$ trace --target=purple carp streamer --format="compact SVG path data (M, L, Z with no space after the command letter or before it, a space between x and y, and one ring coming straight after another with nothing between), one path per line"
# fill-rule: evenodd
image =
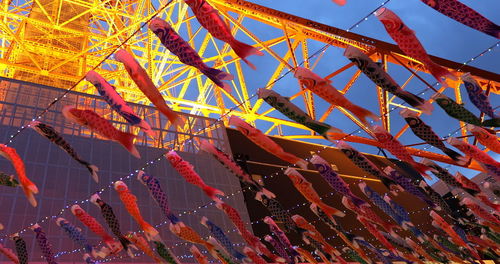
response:
M20 264L27 264L28 262L28 256L26 243L22 237L17 233L16 233L12 235L11 234L10 239L14 241L15 245L15 247L18 259Z
M42 252L44 257L48 264L58 264L56 263L54 255L52 251L52 246L49 242L46 236L46 234L38 224L36 224L30 227L35 232L36 236L35 235L38 245Z
M468 6L456 0L421 0L421 1L434 9L439 12L465 25L496 38L500 38L500 26L492 22L483 16L479 13Z
M198 54L172 27L169 23L159 18L155 18L150 21L149 27L157 36L165 47L178 57L181 62L196 68L210 79L218 86L227 92L231 92L231 87L226 83L222 82L222 80L231 80L235 77L218 69L208 67L202 60Z

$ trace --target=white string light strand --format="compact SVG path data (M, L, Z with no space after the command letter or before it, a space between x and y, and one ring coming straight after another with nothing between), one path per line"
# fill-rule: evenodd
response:
M482 53L463 63L464 66L470 62L474 61L475 58L482 56L487 52L491 51L493 48L498 46L498 43L493 46L487 49L487 51ZM290 71L287 72L287 73L281 76L274 81L275 82L279 80L284 77L284 75L288 74ZM147 167L149 164L149 162L147 162L146 165ZM53 103L55 104L57 101L56 99ZM228 113L232 111L234 109L231 109ZM80 201L80 203L83 203L85 201ZM154 163L151 160L150 164ZM384 4L390 1L386 1ZM365 21L367 19L365 19L361 21ZM235 106L234 108L238 107L239 106ZM126 177L129 178L130 178L130 176ZM70 91L68 89L68 91L66 93ZM169 3L172 2L171 0ZM41 116L37 117L40 118ZM394 109L395 108L391 109L394 110ZM220 120L221 119L217 120L220 121ZM24 129L24 127L21 128ZM21 132L19 131L18 131L19 133ZM72 89L71 87L70 90ZM103 191L105 190L100 190ZM63 210L64 212L64 209ZM46 218L47 220L47 217Z
M220 117L208 126L197 131L201 133L214 125L218 124L227 116L233 111L240 106L257 95L257 93L255 93L247 99L240 103L232 107L225 113ZM47 216L35 223L42 223L46 221L51 218L55 218L63 214L65 210L72 206L71 205L80 203L81 204L89 201L89 199L84 199L86 200L75 201L70 205L66 205L58 214L51 216ZM283 78L293 70L289 68L289 70L268 84L265 88L269 87ZM141 169L142 171L146 167L155 162L160 160L163 154L158 157L147 162ZM21 129L16 132L16 134L10 136L9 143L11 143L14 137L20 133L26 128L30 126L28 125L26 126L22 126ZM165 6L154 14L148 21L158 15L161 10L167 7L173 0L170 0ZM318 55L322 50L326 48L327 45L316 52L309 56L308 60ZM48 111L49 108L59 100L57 97L46 109ZM118 180L128 179L134 175L134 173L130 174ZM29 228L27 227L18 232L18 233L22 234ZM35 121L44 115L42 114L31 120ZM101 194L106 190L103 187L101 190L96 193ZM63 96L64 96L75 87L72 87L66 91ZM182 142L185 144L193 141L189 139ZM108 189L113 187L113 181L106 188ZM106 59L110 57L119 47L111 53L106 57ZM357 132L359 132L360 128L354 132L348 135L348 136ZM387 1L377 8L378 9L387 3ZM131 35L122 45L127 41L134 35ZM367 20L362 19L360 23ZM301 66L305 61L305 60L301 62ZM367 17L371 15L371 12ZM46 111L42 112L46 114ZM4 237L8 237L5 234ZM104 60L100 62L101 64ZM80 81L84 79L83 77ZM180 146L181 144L177 145ZM31 226L32 224L28 225Z
M146 25L161 12L167 8L174 0L170 0L166 4L156 11L139 27L129 36L118 45L95 66L90 70L96 70L103 63L109 58L120 48L124 45L138 33L142 30L142 28ZM85 79L85 75L79 79L69 88L64 91L61 95L57 97L51 102L48 105L43 111L35 116L31 121L35 121L39 119L45 114L49 111L49 109L63 98L65 98L69 92L73 90L79 83ZM16 132L9 137L8 141L5 145L12 143L13 139L19 135L23 131L31 125L29 123L28 125L24 125L19 128Z

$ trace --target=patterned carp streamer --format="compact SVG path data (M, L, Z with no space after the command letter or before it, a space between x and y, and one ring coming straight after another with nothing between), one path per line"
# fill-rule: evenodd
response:
M134 219L144 232L145 235L148 240L161 241L161 239L157 230L147 222L144 219L141 213L137 203L137 196L133 195L126 184L122 181L116 181L114 184L114 188L118 194L120 199L128 212Z
M412 223L409 225L409 231L416 236L418 240L422 243L429 238L420 230L414 226L409 217L408 213L403 207L391 200L388 196L384 196L384 201L385 199L387 203L391 205L391 206L403 219L409 223Z
M295 250L300 253L300 254L304 259L310 263L317 264L319 264L318 263L314 257L309 251L296 246L295 245L294 250Z
M140 158L140 155L134 144L135 135L129 133L123 132L117 129L107 120L93 111L91 110L85 110L77 109L71 106L64 106L62 112L66 119L74 123L87 127L94 132L105 138L119 143L136 158Z
M500 142L497 136L489 133L489 132L484 129L480 127L468 124L469 125L466 125L467 130L472 133L479 142L490 150L500 154Z
M314 120L306 113L297 106L290 102L289 98L283 97L278 93L272 90L263 88L259 88L257 92L258 97L262 99L274 108L292 120L314 131L328 140L333 142L335 139L333 133L344 133L340 129L333 127L328 124Z
M380 231L385 238L394 245L396 246L404 249L411 252L413 250L406 242L403 238L399 237L395 237L386 232Z
M54 255L52 251L52 246L49 242L46 236L46 234L38 224L33 225L29 228L31 229L36 233L35 237L39 247L42 252L43 255L48 264L58 264L56 263Z
M270 138L263 133L263 132L247 123L238 117L233 114L229 119L229 125L236 127L239 131L251 141L258 146L270 153L283 160L292 164L296 164L303 169L307 169L308 162L290 153L284 151L281 146L280 146Z
M480 193L481 191L481 190L480 186L471 180L467 178L462 174L459 172L457 172L453 177L463 186L461 187L468 189L466 190L470 190L469 193Z
M447 139L447 142L457 148L468 156L472 158L481 163L492 165L498 167L496 168L500 168L500 162L497 161L490 156L486 153L482 151L477 147L473 145L467 143L459 139L452 137L451 137Z
M262 258L254 251L249 247L245 247L243 250L246 255L252 260L252 263L259 264L267 264L267 262Z
M372 252L379 261L384 264L392 264L392 262L377 248L370 243L364 240L362 240L358 242Z
M370 233L382 244L388 249L396 254L397 254L396 250L392 244L388 241L387 240L377 228L377 227L361 215L357 215L357 219L367 230Z
M421 181L419 185L419 186L426 194L431 200L432 202L438 206L439 207L435 207L436 211L440 209L451 216L453 216L454 211L450 208L448 204L438 192L437 192L424 181Z
M158 179L157 178L147 174L143 171L139 171L137 177L138 180L147 187L151 195L155 200L169 221L170 221L174 224L180 221L178 218L170 209L167 196L165 192L162 189Z
M375 62L368 56L360 50L353 46L349 46L344 50L344 55L351 61L356 64L359 69L371 80L378 86L398 97L410 105L420 110L424 113L430 115L433 110L432 104L414 94L403 90L391 76L383 69L381 65Z
M209 220L204 216L203 216L201 220L201 224L208 228L213 236L232 256L241 261L246 258L246 256L234 248L232 243L221 228L216 225Z
M56 220L56 224L62 228L65 232L78 246L83 247L86 253L90 254L95 257L98 256L98 252L95 251L93 247L89 243L86 238L82 233L81 229L68 222L66 219L62 218L57 218ZM105 257L104 255L100 255L101 257Z
M494 111L493 107L491 105L489 97L483 91L483 90L474 78L468 73L464 73L461 77L467 92L470 100L479 110L492 118L498 118Z
M458 153L451 149L447 148L443 142L443 139L438 136L429 125L427 125L424 121L420 119L416 113L407 109L403 109L400 113L415 135L426 142L430 145L435 147L441 150L458 164L461 165L465 165L469 160L462 156Z
M483 16L468 6L462 3L457 0L421 0L421 1L434 9L439 12L465 25L489 35L490 35L496 38L500 38L500 27Z
M180 263L176 256L167 248L165 244L159 241L153 241L154 246L155 244L156 251L167 263L172 264L180 264Z
M207 257L203 255L195 245L192 245L189 250L199 264L209 264L209 261Z
M256 250L259 254L263 254L275 262L285 262L284 259L273 254L269 250L263 243L246 228L246 226L237 210L225 203L221 202L216 202L216 207L224 212L233 223L238 230L240 234L247 244ZM253 260L252 256L251 256L244 251L247 256Z
M261 191L265 193L269 197L275 198L275 196L272 192L262 187L259 183L252 179L252 177L238 164L226 153L204 139L200 141L200 149L210 154L233 174L238 177L239 180L245 185L249 186L252 190L256 192Z
M445 68L433 62L416 36L414 31L407 27L401 19L392 11L386 8L381 8L374 13L383 24L386 30L390 36L397 44L405 54L423 63L424 65L434 77L438 81L445 86L447 86L446 82L441 78L449 78L453 80L457 80L457 78Z
M453 177L462 185L462 189L466 191L478 199L486 205L496 210L496 211L500 211L500 205L495 203L489 199L493 198L482 192L482 191L478 185L469 179L467 178L459 172L457 172L455 176L451 176Z
M367 202L353 194L348 185L333 169L326 160L315 154L314 154L310 160L320 174L334 190L338 192L342 195L351 198L356 206L369 206Z
M465 108L462 104L459 104L450 98L442 94L438 93L432 96L432 97L436 102L449 116L466 123L478 126L487 126L500 127L500 118L495 118L483 121L471 112Z
M123 49L119 49L115 54L115 59L123 64L125 68L129 75L137 86L141 91L160 112L168 118L172 125L179 127L185 123L178 114L168 107L164 100L162 96L145 70L134 57L134 56Z
M155 33L165 47L178 57L181 62L187 65L192 66L198 69L218 86L230 94L231 88L229 84L222 82L222 80L231 80L235 77L218 69L208 67L202 60L196 51L173 29L169 23L159 18L153 18L149 25L149 29Z
M377 125L373 125L371 130L372 130L377 140L381 144L381 148L382 147L386 149L397 158L412 165L421 175L431 180L433 178L426 174L426 171L430 169L430 168L422 164L416 162L408 151L405 146L401 144L401 143L382 127Z
M76 152L66 140L51 126L37 121L30 122L30 127L36 131L36 132L45 137L63 150L76 161L84 166L88 169L91 174L94 181L98 182L98 174L97 176L98 169L96 166L91 164L86 161L81 159Z
M15 170L20 183L24 193L30 203L33 207L37 207L37 202L33 194L38 194L38 189L36 185L26 176L25 167L23 160L19 156L14 148L11 148L3 144L0 144L0 155L2 156L11 162Z
M16 264L20 264L20 260L18 258L10 248L8 248L4 247L4 245L0 243L0 252L3 254L14 263Z
M386 167L384 170L391 178L392 179L400 185L404 190L418 198L427 204L432 207L436 207L438 205L435 205L429 197L417 186L412 182L412 180L406 177L402 174L396 170L391 167Z
M145 238L138 234L129 232L126 236L130 241L152 259L157 263L163 263L163 261L155 255L153 251L150 247Z
M127 252L128 255L133 258L134 256L132 250L130 249L131 243L121 232L120 228L120 224L111 206L103 201L98 194L95 194L90 197L90 201L94 204L100 208L102 216L114 235L117 237L123 247Z
M405 240L409 246L413 248L418 254L428 260L430 260L434 259L433 257L429 255L426 250L409 238L405 238Z
M105 252L110 253L114 254L117 253L123 249L120 243L116 241L108 234L104 228L95 218L90 215L78 205L74 205L70 208L73 215L74 215L86 226L94 233L100 237L101 237L103 242L107 245L111 252Z
M282 224L284 228L285 232L289 233L293 230L299 233L302 231L296 226L291 217L291 215L288 210L286 210L280 202L274 198L270 198L259 192L256 195L255 199L261 202L266 208L272 216L274 216L277 222Z
M462 203L467 206L467 208L471 211L478 217L497 225L500 225L500 222L498 214L492 213L490 213L474 202L469 198L468 199L467 197L462 199Z
M9 175L3 172L0 172L0 185L6 186L9 187L17 187L19 184L19 182L15 179L13 175Z
M283 246L282 244L272 237L268 235L267 234L264 238L264 240L271 244L277 253L287 261L287 263L295 263L295 261L291 259L286 250Z
M370 160L367 157L344 141L341 140L336 143L336 145L353 163L364 171L376 177L392 192L396 195L398 190L402 191L401 187L398 186L397 183L392 180Z
M440 215L435 212L431 210L430 212L430 216L434 219L432 222L433 226L434 226L441 229L447 233L450 237L457 245L462 246L469 249L470 248L467 243L467 242L462 239L456 232L452 227L452 226L447 223Z
M84 261L88 264L98 264L100 263L92 259L90 255L88 254L84 254L83 257Z
M340 256L340 252L339 252L329 244L321 234L315 227L315 226L309 223L306 219L299 215L293 215L292 218L296 225L303 229L302 238L306 243L310 244L320 250L323 250L329 254L333 256Z
M395 212L389 204L385 201L381 195L368 186L365 182L362 182L358 184L358 185L361 191L365 194L367 198L387 215L391 217L396 223L405 229L407 229L407 227L413 224L407 222L399 215Z
M497 179L500 179L500 168L494 165L486 164L484 164L480 163L481 167L487 172L487 174ZM495 194L495 191L494 194L498 196L499 196L500 192L497 191L498 194Z
M239 261L234 261L234 257L233 259L230 255L229 256L222 246L218 243L216 239L212 237L208 237L207 241L211 244L215 246L215 251L217 254L215 257L219 260L224 264L237 264L241 262Z
M352 249L348 247L344 247L342 250L349 258L352 261L362 264L368 264L367 262Z
M310 70L302 67L297 67L294 71L294 75L299 81L304 86L311 91L316 94L324 100L331 104L344 108L352 113L366 125L368 125L367 117L375 121L380 120L378 116L368 110L361 107L355 104L350 101L341 93L337 89L331 85L331 81L323 78L317 75Z
M322 210L330 216L330 217L334 215L340 217L346 216L343 212L324 203L319 195L315 190L310 182L305 179L299 172L292 168L289 168L284 172L292 182L295 187L309 202L314 203L319 206Z
M454 176L452 175L446 170L432 161L428 159L424 158L420 162L434 169L433 171L432 171L434 175L448 185L453 188L459 188L463 189L472 195L473 195L478 192L477 191L472 189L469 189L463 186L460 182L456 180Z
M152 130L150 125L145 121L138 116L133 110L118 93L115 87L110 84L101 76L97 73L93 71L89 71L85 77L86 80L93 84L105 101L109 104L111 108L124 118L130 125L139 127L147 134L152 137L156 136Z
M296 262L300 258L300 254L295 250L290 241L284 232L279 227L274 221L271 217L267 216L262 220L269 226L271 232L277 237L278 241L294 259Z
M397 252L391 252L385 249L381 248L379 250L382 255L389 259L390 263L399 262L403 262L409 264L415 263L401 256L402 255L404 254L398 250L395 251Z
M448 251L452 253L461 257L464 257L460 255L462 255L462 251L459 246L450 241L448 237L439 235L434 235L433 238L437 244L441 247L445 249L445 251Z
M216 195L224 196L223 192L217 189L206 184L203 180L194 169L194 166L180 157L176 152L172 150L164 155L170 163L187 182L198 187L204 191L206 195L216 202L221 200Z
M336 223L335 219L329 217L315 204L311 204L310 208L316 216L334 231L343 241L347 245L353 249L366 261L370 263L370 259L366 254L360 247L356 240L362 239L361 237L357 237L343 229L341 225Z
M212 256L217 257L217 253L215 250L215 246L201 238L201 237L195 230L190 227L186 225L181 221L175 224L170 223L169 226L170 231L181 239L190 242L204 246Z
M352 211L358 215L371 222L380 226L386 230L386 231L391 233L391 235L397 236L396 232L393 230L396 228L401 228L398 226L394 225L387 221L386 221L380 217L370 208L369 207L361 208L355 205L350 198L344 196L343 198L342 196L342 204L348 209Z
M14 241L15 245L15 247L18 259L20 264L27 264L28 262L28 258L27 247L26 243L22 237L17 233L15 233L10 236L10 239Z
M236 54L238 56L254 70L257 68L247 60L246 57L253 55L263 56L264 54L256 48L235 39L232 34L227 24L222 19L216 9L215 9L204 0L184 0L190 7L200 24L214 37L230 45L233 50Z

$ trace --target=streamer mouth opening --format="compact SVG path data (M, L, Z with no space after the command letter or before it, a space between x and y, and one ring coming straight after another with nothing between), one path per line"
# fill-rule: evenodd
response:
M160 18L156 17L152 19L149 24L148 27L154 32L158 29L162 27L166 28L167 29L171 29L171 28L170 24Z
M115 60L116 60L123 63L126 62L126 61L129 56L127 55L129 55L127 51L123 49L119 49L115 54L114 56Z
M126 185L122 182L121 181L117 181L116 183L115 181L114 187L116 191L126 191L128 189Z
M409 109L404 109L400 111L400 115L403 117L417 117L418 115L417 113Z
M381 8L376 11L375 12L374 14L378 17L383 17L384 14L387 9L383 7Z
M345 49L343 55L349 58L353 57L358 53L361 51L357 48L353 46L350 45L346 48Z
M64 106L62 110L62 113L65 118L75 123L79 123L79 121L78 117L73 114L72 111L76 109L75 107L67 105L68 106Z
M83 214L83 209L82 209L77 205L73 205L70 209L72 213L76 216Z

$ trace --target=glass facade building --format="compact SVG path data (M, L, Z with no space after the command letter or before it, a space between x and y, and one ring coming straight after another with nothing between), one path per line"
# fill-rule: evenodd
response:
M170 232L160 209L150 196L147 188L136 179L136 170L143 168L145 172L159 178L174 213L181 214L180 219L205 237L209 235L208 229L198 223L203 215L226 231L234 243L242 243L230 221L199 188L186 182L162 155L169 149L175 149L181 157L190 162L207 184L223 191L228 197L225 201L239 211L245 222L249 220L238 180L213 158L196 147L196 139L206 139L230 154L226 131L223 124L213 119L185 114L186 126L176 130L168 124L168 120L152 107L136 104L129 105L150 124L157 135L155 140L146 136L136 128L132 128L99 97L70 91L47 111L39 120L52 126L67 140L83 159L99 168L99 183L94 182L86 168L75 161L60 148L28 127L12 139L21 126L26 126L55 99L63 95L64 90L41 85L1 78L0 83L0 141L16 149L26 166L26 174L38 187L40 192L36 197L39 206L31 207L20 188L0 186L0 221L6 228L0 231L1 243L14 250L14 243L8 239L8 235L22 231L21 235L26 241L31 262L44 262L32 231L27 227L38 222L47 234L60 263L82 262L83 251L71 252L80 248L55 223L56 217L62 217L81 228L92 244L100 244L100 239L75 218L66 207L76 203L97 219L103 226L107 227L98 207L87 201L92 193L104 189L101 198L112 206L121 224L122 232L139 231L139 227L127 212L114 189L109 184L121 178L138 198L138 204L146 221L157 227L164 241L183 262L195 262L188 258L190 243L185 243ZM119 143L102 138L84 127L73 124L64 119L61 110L64 105L72 105L82 109L91 109L110 120L116 128L139 135L135 141L142 158L137 159L128 153ZM113 262L154 262L150 258L142 256L130 260L123 251ZM0 171L14 175L14 170L8 159L0 158ZM0 263L8 260L1 254Z

